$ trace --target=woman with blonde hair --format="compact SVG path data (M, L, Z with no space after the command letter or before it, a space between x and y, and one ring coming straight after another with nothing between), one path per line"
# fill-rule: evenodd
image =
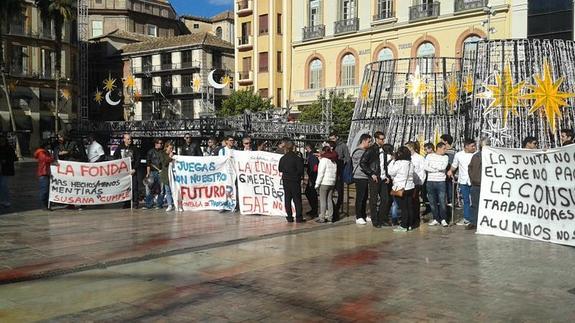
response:
M165 143L163 154L161 158L161 164L160 181L162 185L162 194L167 202L168 206L165 212L169 212L174 210L174 203L170 186L169 176L170 176L169 168L169 164L172 162L174 154L174 146L173 142L169 141Z

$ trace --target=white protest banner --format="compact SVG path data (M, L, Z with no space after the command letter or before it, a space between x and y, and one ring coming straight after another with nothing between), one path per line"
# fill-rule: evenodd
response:
M130 158L94 163L86 163L67 161L58 161L58 165L51 165L51 176L49 197L49 201L57 203L77 205L94 205L115 203L126 201L130 201L132 197L132 192L131 163Z
M234 183L235 177L232 163L224 156L199 157L185 156L174 156L174 161L170 164L171 184L171 188L176 206L181 206L185 210L197 211L200 210L233 210L236 206L236 192Z
M282 155L273 153L258 151L234 151L233 158L238 180L238 184L240 207L241 214L256 214L267 215L286 216L284 209L284 191L281 179L281 174L278 169L279 161Z
M517 238L525 238L575 246L575 144L561 148L546 150L506 149L485 147L482 154L482 176L477 233Z

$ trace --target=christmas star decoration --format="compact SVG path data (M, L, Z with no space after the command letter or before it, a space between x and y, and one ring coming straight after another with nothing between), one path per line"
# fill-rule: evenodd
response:
M362 100L367 100L369 96L369 92L370 88L368 84L367 83L363 85L361 89L361 96Z
M96 91L94 95L94 101L99 104L100 104L103 99L103 93L98 89L96 89Z
M115 86L116 79L111 78L110 74L108 77L108 78L103 81L105 91L111 91L115 89L116 88L116 84Z
M71 92L69 88L64 88L60 89L60 94L64 99L69 100L71 97Z
M464 85L464 87L463 85L466 94L472 93L473 91L473 78L471 75L467 75L465 78Z
M423 156L425 156L425 147L424 149L425 141L424 136L423 134L419 134L417 138L417 139L419 143L420 149L419 154Z
M432 113L433 108L435 103L435 96L433 92L429 91L426 95L426 111L424 111L428 114Z
M129 75L127 78L123 79L124 85L127 88L134 88L135 84L135 77L134 79L133 75Z
M441 136L439 131L437 127L436 127L434 131L434 144L435 146L439 143L441 138L439 137Z
M450 79L446 84L446 95L444 98L448 105L453 112L453 108L454 109L458 99L458 85L456 80L455 75L452 75Z
M486 84L485 86L487 90L484 92L479 94L478 97L492 100L488 107L484 111L484 115L486 115L498 108L502 109L503 123L503 127L506 127L509 113L513 114L517 114L517 108L520 104L521 96L521 92L526 82L520 82L514 85L510 64L506 63L502 74L497 73L496 78L496 84Z
M485 136L489 138L491 145L495 147L500 146L504 146L504 141L513 138L509 133L509 128L496 126L493 122L489 117L487 120L488 125L487 129L482 130L482 132Z
M201 84L201 81L199 77L195 77L192 82L192 85L195 92L199 92Z
M220 82L225 85L229 87L232 83L231 77L229 75L225 75L224 78L223 76Z
M547 60L545 60L543 64L543 74L534 75L535 85L526 85L532 92L525 95L521 98L529 100L534 100L531 107L528 112L532 114L540 109L545 114L548 123L552 132L556 132L556 119L562 115L560 108L569 105L566 99L575 97L575 93L561 92L559 89L565 78L561 77L554 81L551 73L551 69Z
M417 64L414 74L409 76L409 80L407 86L407 95L411 95L414 105L419 105L419 100L424 96L426 91L426 87L425 80L421 77L420 72L420 68Z

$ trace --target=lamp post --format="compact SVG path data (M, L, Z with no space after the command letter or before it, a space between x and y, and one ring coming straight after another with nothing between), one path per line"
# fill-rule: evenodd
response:
M11 127L15 137L15 152L18 159L22 158L21 151L17 134L16 133L16 129L15 120L14 116L10 99L9 89L8 89L5 76L5 70L4 65L3 63L0 67L0 73L2 76L3 88L6 99L10 117L11 123Z
M494 8L488 4L483 8L484 13L487 15L487 18L481 22L481 26L487 26L487 31L485 39L488 41L490 40L490 34L496 33L496 29L493 27L491 27L491 17L495 16L496 12Z

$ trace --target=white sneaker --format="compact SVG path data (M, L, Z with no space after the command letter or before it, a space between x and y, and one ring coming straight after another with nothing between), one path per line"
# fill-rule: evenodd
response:
M166 212L170 212L174 210L174 207L170 205L166 210Z
M439 222L434 219L435 220L433 220L427 224L430 226L435 226L439 225Z
M406 228L404 228L400 226L399 226L395 228L394 227L393 232L408 232L408 229Z
M441 223L442 226L444 227L448 227L448 222L447 224L446 220L442 220Z
M178 207L177 212L183 212L184 211L183 207Z
M357 220L356 218L356 224L365 225L368 223L362 218L358 218Z
M467 220L464 219L456 223L457 225L466 226L470 223L468 220Z
M372 221L371 217L369 215L367 218L366 216L366 221L371 223Z

